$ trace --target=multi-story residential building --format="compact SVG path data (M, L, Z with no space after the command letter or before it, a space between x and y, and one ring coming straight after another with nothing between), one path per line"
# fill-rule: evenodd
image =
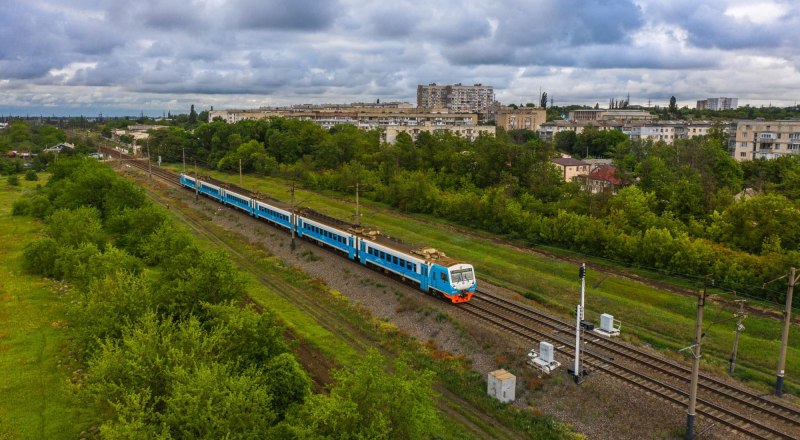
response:
M629 135L632 140L644 140L663 141L670 145L674 140L683 139L707 135L714 126L714 123L703 121L682 122L674 121L662 121L658 122L632 124L623 128L623 132Z
M408 133L415 142L421 132L434 133L449 133L456 134L470 141L474 140L483 134L493 136L496 134L496 127L489 125L474 125L470 126L458 125L439 125L425 124L421 125L398 125L383 127L382 140L393 145L396 141L397 137L400 133Z
M472 86L465 86L460 83L453 85L438 85L433 83L428 85L418 85L417 94L417 107L428 109L444 108L457 113L477 113L483 121L489 119L489 114L495 101L493 87L476 84Z
M675 121L626 121L612 120L582 121L578 122L566 120L559 120L543 123L537 131L541 140L552 141L557 133L565 131L574 131L577 135L590 127L599 130L619 130L626 134L633 140L645 140L662 141L670 145L675 139L686 139L694 137L708 135L714 124L706 121L679 122Z
M582 121L578 122L567 120L556 120L542 123L537 131L539 138L545 141L552 141L556 134L565 131L572 131L578 134L582 133L585 129L592 128L599 130L618 130L623 131L624 125L622 122L614 121Z
M574 110L569 112L568 119L572 121L580 122L589 121L607 121L611 120L620 121L629 121L642 120L647 121L656 119L656 117L646 110L634 109L585 109L583 110Z
M738 98L721 97L717 98L708 98L704 100L698 100L696 108L699 109L704 109L717 111L721 110L734 109L738 107Z
M795 119L787 120L760 120L743 120L737 121L734 141L733 156L738 161L752 160L757 158L772 159L789 154L800 154L800 120Z
M522 107L515 109L512 107L500 106L496 108L495 120L497 127L501 127L506 130L526 129L534 131L538 130L540 125L546 121L546 109L539 107Z
M421 132L432 132L445 131L459 134L468 139L474 139L480 133L495 135L495 126L478 126L478 115L473 113L452 113L445 109L430 111L407 106L363 106L357 105L315 106L306 105L280 108L265 108L250 110L233 110L211 111L209 115L210 121L219 118L229 123L235 123L242 120L266 119L272 117L307 120L328 129L341 124L348 124L367 130L379 128L384 130L383 139L392 144L399 132L409 132L414 139Z
M473 126L478 124L478 115L470 113L451 113L444 109L433 111L414 108L388 108L354 107L320 108L293 107L289 108L265 108L254 110L233 110L213 111L209 112L209 120L219 118L229 123L235 123L242 120L255 119L266 119L270 117L281 117L289 119L309 120L327 129L339 124L350 124L366 129L376 128L397 125L436 125Z

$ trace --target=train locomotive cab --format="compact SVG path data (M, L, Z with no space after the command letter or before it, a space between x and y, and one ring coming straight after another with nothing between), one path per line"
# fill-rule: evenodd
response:
M452 294L447 297L454 303L460 303L469 301L476 290L476 280L473 266L466 264L456 264L448 268L449 280Z

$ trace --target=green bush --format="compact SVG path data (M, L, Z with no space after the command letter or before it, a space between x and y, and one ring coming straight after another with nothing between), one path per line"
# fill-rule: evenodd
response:
M28 273L37 274L47 277L56 277L56 258L59 248L58 243L50 237L27 243L24 249L23 256L23 267Z
M29 216L31 211L32 204L30 199L18 199L13 203L12 208L12 216Z
M30 169L25 174L25 179L28 181L36 181L38 180L38 176L36 172L34 170Z
M16 174L12 174L7 177L7 181L9 185L14 186L19 186L20 182L19 178Z

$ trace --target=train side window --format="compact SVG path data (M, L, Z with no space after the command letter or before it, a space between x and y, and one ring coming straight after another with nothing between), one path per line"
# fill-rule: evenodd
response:
M393 258L393 262L396 266L398 263L398 258L395 256L391 257Z
M447 277L445 273L443 272L440 273L440 278L442 281L446 281L447 279Z

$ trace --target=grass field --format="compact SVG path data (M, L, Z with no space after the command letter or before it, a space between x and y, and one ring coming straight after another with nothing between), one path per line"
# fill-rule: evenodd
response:
M75 399L68 381L72 369L65 364L68 354L65 320L65 301L54 284L41 278L23 274L20 263L24 243L37 237L40 226L39 222L26 217L11 217L11 204L37 183L20 180L24 187L9 187L3 178L0 182L0 291L0 370L3 378L0 382L0 439L33 439L78 438L85 418L80 405Z
M538 301L543 305L562 314L570 314L579 300L578 265L500 245L490 240L456 233L444 222L437 221L427 216L400 216L383 205L362 199L362 223L377 227L384 233L414 244L436 247L451 256L471 262L476 268L478 278L509 288ZM632 340L640 340L675 357L680 357L675 351L692 343L697 299L657 289L629 279L601 274L592 270L592 261L587 261L587 319L599 322L600 313L610 313L622 323L623 336ZM782 323L773 319L749 316L744 323L746 329L740 336L736 376L766 391L774 385ZM733 342L735 321L732 317L734 310L715 304L712 296L705 309L704 361L710 368L722 371L727 368ZM298 189L294 195L299 205L307 206L341 219L353 220L355 209L354 202ZM800 328L795 325L790 332L790 346L787 357L786 391L796 394L800 392ZM245 176L243 186L286 202L291 198L285 180ZM239 184L239 177L203 169L217 179Z

